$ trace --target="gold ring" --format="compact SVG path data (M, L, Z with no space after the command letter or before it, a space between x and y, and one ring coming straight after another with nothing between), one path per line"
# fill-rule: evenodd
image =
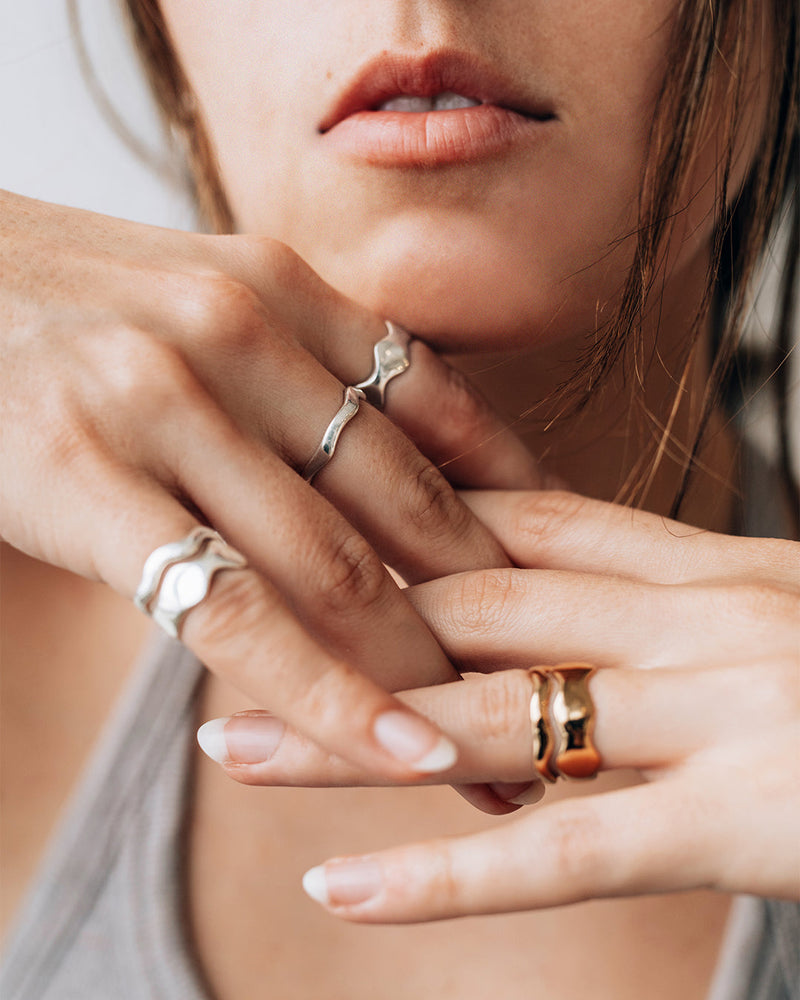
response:
M541 668L535 667L527 670L533 687L529 710L532 738L532 753L534 766L541 777L549 783L555 782L558 776L553 770L551 762L554 748L554 740L548 705L552 685L549 674Z
M595 720L595 707L588 688L588 681L595 672L595 668L587 664L559 664L549 671L553 686L550 706L557 742L553 767L556 774L571 779L590 779L595 777L601 765L601 758L593 742L593 735Z

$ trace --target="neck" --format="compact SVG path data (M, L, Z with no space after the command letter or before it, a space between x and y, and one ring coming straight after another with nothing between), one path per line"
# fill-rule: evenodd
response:
M710 372L710 326L708 322L687 363L685 343L702 290L703 267L686 268L664 293L665 309L643 329L643 348L636 375L626 376L621 360L576 413L553 392L577 370L575 360L562 360L568 351L563 344L527 354L451 358L484 393L495 408L512 425L546 469L559 475L573 491L605 500L630 501L657 513L669 514L682 482L687 458L699 433L703 399ZM736 519L736 439L721 410L713 411L703 437L680 511L681 520L712 530L733 531ZM571 348L574 359L584 345Z

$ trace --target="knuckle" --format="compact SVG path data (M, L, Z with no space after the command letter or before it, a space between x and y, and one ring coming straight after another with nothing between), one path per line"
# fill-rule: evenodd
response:
M758 573L759 577L766 581L780 581L779 585L794 589L800 589L800 542L785 539L771 538L730 538L722 536L719 540L724 547L735 551L742 565L746 566L753 574Z
M551 814L547 838L552 852L551 867L554 878L577 888L596 877L598 872L603 871L608 859L604 857L602 845L606 842L600 819L590 799L565 803Z
M562 538L565 531L585 507L587 500L577 494L562 490L550 490L532 494L527 494L521 497L516 510L514 527L518 536L544 557L552 545Z
M429 462L422 459L417 469L413 471L410 481L411 487L406 493L403 514L403 523L409 523L422 532L434 537L452 534L460 535L465 532L472 518L465 506L461 503L452 487L437 468Z
M296 288L299 283L306 280L314 273L306 262L287 244L269 237L262 237L257 239L254 245L256 250L260 268L266 272L279 288Z
M363 679L355 668L343 661L330 659L320 663L313 677L304 684L303 689L297 692L293 700L303 718L313 722L315 733L323 736L341 729L343 716L348 713L351 732L356 732L365 721L355 706L359 705L358 693Z
M228 274L218 273L201 278L202 291L196 290L195 307L199 313L196 335L202 342L202 346L211 351L228 353L233 352L239 353L251 351L263 337L264 315L260 299L256 291L244 282Z
M327 287L306 261L287 244L270 237L256 234L237 238L237 248L239 263L243 265L244 272L250 276L254 285L265 291L264 306L266 310L275 309L280 314L282 305L287 303L287 292L294 301L298 295L312 296Z
M81 417L67 409L68 403L58 404L51 400L50 406L44 406L43 413L53 415L46 424L50 429L46 438L33 438L29 435L26 441L29 456L34 457L40 463L47 463L51 482L60 486L74 481L74 474L83 472L86 480L81 483L94 492L96 488L96 466L102 463L105 457L105 448L99 436L93 428L82 421Z
M727 613L726 617L738 624L749 621L764 627L777 626L800 622L800 595L765 584L742 584L723 588L720 600L724 603Z
M322 611L338 615L363 614L364 610L379 605L387 593L387 576L381 561L368 544L361 536L347 531L336 543L327 542L323 551L317 554L314 562L319 600L322 605Z
M496 569L462 574L457 579L458 590L456 603L458 618L458 627L465 632L478 635L491 634L507 625L513 603L519 592L518 573L511 569Z
M436 415L436 425L443 439L454 457L479 446L487 433L487 406L481 395L464 374L448 365L442 365L444 382L443 391L439 399Z
M41 437L28 434L27 439L29 444L40 443L45 454L58 464L63 459L71 460L77 452L81 452L91 436L91 424L86 419L86 396L71 380L47 379L38 388L37 409L41 419L40 426L47 428L47 434ZM26 405L4 399L2 405L3 430L14 427L17 421L21 422L28 417Z
M419 870L424 871L426 876L422 892L422 904L434 912L457 910L462 893L459 881L455 871L452 852L447 841L437 840L426 845L424 864Z
M479 691L474 708L476 715L469 730L482 742L497 741L505 741L523 731L530 732L530 724L523 709L531 699L531 684L526 671L509 669L493 674L479 684Z
M252 569L246 567L216 574L208 598L190 611L186 620L185 634L199 649L213 651L216 665L235 661L241 656L243 644L247 643L263 622L266 614L274 608L275 601L261 577Z
M773 540L764 540L762 549L760 553L763 565L766 571L774 573L781 571L790 582L793 587L800 588L800 542L778 539Z
M744 689L742 694L754 720L760 718L764 727L771 729L778 725L797 723L800 719L800 673L798 659L793 663L789 658L761 665L754 678L749 670L739 670Z
M103 367L103 402L106 412L139 414L143 412L164 414L197 393L199 387L186 363L172 347L143 331L122 328L107 334L109 352Z

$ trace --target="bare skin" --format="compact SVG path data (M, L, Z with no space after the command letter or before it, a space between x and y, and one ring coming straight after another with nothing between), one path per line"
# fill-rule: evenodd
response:
M422 334L437 349L455 352L498 408L513 419L556 383L560 362L593 327L597 306L629 266L628 247L595 266L612 239L630 226L652 87L662 66L665 31L674 5L666 0L630 13L629 5L608 0L587 20L585 5L500 2L469 6L451 3L372 5L370 20L352 19L365 37L342 41L343 11L317 4L251 5L248 32L221 2L213 14L221 31L210 37L191 2L172 0L164 6L207 117L239 228L284 240L308 259L322 276L378 316L390 315ZM301 871L328 856L448 833L485 829L495 822L467 810L447 788L328 791L242 789L205 760L197 764L189 836L189 914L201 964L219 1000L251 1000L254 982L281 996L370 997L396 997L575 996L590 979L593 996L617 1000L705 996L729 903L727 897L703 893L582 904L566 909L427 927L357 928L335 921L300 896ZM16 556L4 558L4 591L19 610L7 623L4 665L14 678L4 730L12 750L24 757L30 736L21 707L47 680L31 672L35 665L60 676L44 707L35 758L59 765L12 781L4 819L14 879L3 912L11 912L35 864L49 827L142 641L141 619L127 604L49 567ZM510 78L523 81L535 64L563 110L552 159L518 151L508 160L423 172L375 171L328 157L316 126L364 51L393 46L414 53L427 41L431 47L484 48ZM633 466L622 395L598 398L593 420L543 436L533 425L525 440L579 493L611 499ZM666 357L675 357L696 293L710 227L703 198L697 198L697 218L683 220L680 271L663 296L686 310L666 314L658 346ZM705 528L730 529L734 494L718 485L729 480L733 442L720 432L713 437L685 518ZM249 707L247 700L219 678L210 678L198 707L198 723ZM649 509L664 513L676 485L677 467L666 460L646 499ZM655 364L650 374L648 405L664 421L673 374ZM517 352L533 343L541 351L508 369L468 355L471 350ZM65 621L52 609L66 589L84 610ZM231 63L220 38L246 71L230 86L216 59ZM692 437L688 406L679 412L674 434L682 442ZM81 725L65 733L59 723L65 702ZM701 387L707 371L701 354L687 384ZM96 628L101 619L117 624L113 645ZM34 661L28 638L33 633L43 639ZM264 39L277 40L264 60ZM306 81L312 63L324 71ZM637 58L612 59L618 49ZM302 47L309 66L294 58ZM530 259L540 262L531 282Z
M340 853L372 852L386 846L487 829L499 822L464 809L450 790L442 788L392 789L259 789L238 787L205 760L196 771L190 847L190 898L194 932L207 975L222 1000L245 1000L255 981L269 983L280 996L318 995L323 982L326 997L372 998L378 981L381 995L396 1000L424 996L482 999L494 991L510 1000L579 995L589 980L593 995L604 1000L636 1000L643 996L666 1000L678 996L700 1000L707 994L731 898L707 891L592 902L554 910L416 926L352 928L321 919L295 889L305 866ZM585 428L583 444L563 443L565 457L548 467L570 481L603 482L596 470L624 466L624 440L605 440L599 457L593 432ZM238 694L211 678L198 709L198 723L252 707L244 704ZM733 493L715 488L712 474L695 497L699 510L716 510L710 528L730 528L733 512ZM492 396L492 366L478 381L496 405L515 406L535 380L528 371L510 391L506 378ZM716 475L727 476L732 454L732 439L721 433L711 450ZM666 509L677 469L664 467L651 498L656 509ZM592 794L638 781L635 774L617 771L592 783ZM574 785L548 792L548 803L577 793ZM464 961L464 956L478 953L481 960ZM612 475L604 488L613 495ZM289 841L292 845L290 867L286 862ZM231 877L215 878L221 870Z
M387 998L435 995L479 998L495 988L510 998L575 992L588 975L597 997L619 1000L641 996L702 998L713 968L729 902L727 897L703 893L590 903L559 910L422 927L358 929L330 919L299 891L301 872L322 858L450 833L465 833L489 828L493 821L468 808L447 788L316 791L304 789L250 789L234 784L198 751L189 837L189 894L192 930L203 967L220 1000L246 1000L256 980L280 995L319 995L320 985L346 984L347 997L373 996L376 980ZM2 823L6 876L3 881L3 920L6 924L35 868L48 834L96 734L141 647L149 624L125 601L103 586L72 576L4 547L2 560L4 696L0 705L5 761L28 760L26 769L6 767ZM198 706L197 723L251 707L238 691L209 674ZM554 471L575 481L581 469L595 471L569 448L564 464L553 463ZM730 460L730 440L717 438L715 466L722 476ZM604 443L604 462L624 463L622 438ZM637 779L618 773L593 784L593 792ZM664 492L655 496L656 506L665 507L676 473L663 472ZM727 528L731 516L732 493L729 498L710 527ZM20 705L36 691L35 733ZM480 947L483 958L479 964L458 961ZM418 978L408 974L405 957L411 952ZM589 459L596 449L589 433L583 454ZM712 476L706 481L707 493L720 494ZM664 963L664 954L681 955L681 961ZM291 865L282 843L292 841ZM482 385L491 393L492 369ZM509 401L508 385L495 399ZM537 943L520 949L520 941Z
M264 983L264 995L369 998L379 994L393 1000L416 997L483 998L494 991L511 1000L580 995L583 983L592 982L592 995L605 1000L633 1000L644 995L664 1000L677 996L700 1000L707 994L730 899L710 892L586 903L562 909L426 925L364 928L333 920L297 891L303 871L324 857L375 850L385 846L490 828L496 822L462 805L450 789L256 789L235 785L210 762L202 761L196 772L190 852L190 894L194 934L208 977L221 1000L243 1000L252 994L254 982ZM199 707L199 720L242 710L241 698L212 680ZM621 773L594 785L594 793L635 780Z

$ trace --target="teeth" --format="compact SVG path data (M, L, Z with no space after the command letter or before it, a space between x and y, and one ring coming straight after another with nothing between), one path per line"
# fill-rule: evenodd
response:
M388 111L420 113L434 111L453 110L477 106L481 102L452 92L443 92L433 97L401 96L393 97L380 105L379 110Z
M433 110L434 104L433 99L426 97L398 96L385 102L380 106L379 110L404 112L414 112L419 113Z
M434 100L434 106L435 110L453 110L476 106L481 102L452 92L445 92L437 95Z

